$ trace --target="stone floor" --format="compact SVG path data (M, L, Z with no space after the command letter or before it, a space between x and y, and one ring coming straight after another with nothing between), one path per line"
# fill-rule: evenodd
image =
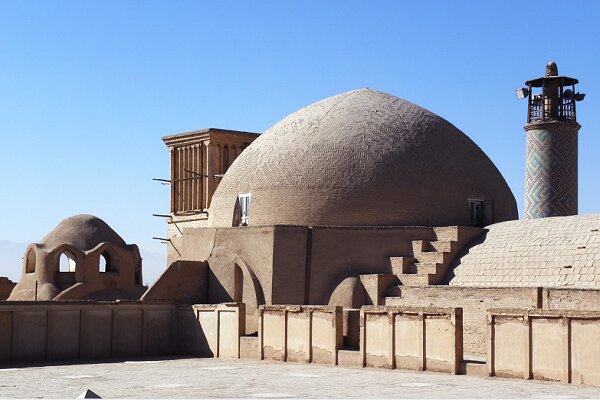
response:
M238 398L457 398L600 398L600 388L544 382L496 378L483 378L430 373L415 373L396 370L372 369L352 369L337 367L283 363L239 361L225 361L213 359L173 359L169 360L135 361L89 364L58 365L0 369L0 398L75 398L88 388L104 398Z

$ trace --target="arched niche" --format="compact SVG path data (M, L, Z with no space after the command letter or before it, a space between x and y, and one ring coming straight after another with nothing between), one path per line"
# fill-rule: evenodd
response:
M36 264L36 256L35 252L33 248L31 248L27 251L25 263L26 269L26 273L33 273L35 272Z

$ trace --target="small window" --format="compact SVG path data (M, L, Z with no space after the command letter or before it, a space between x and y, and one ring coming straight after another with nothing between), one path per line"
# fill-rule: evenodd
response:
M249 209L251 201L251 193L247 193L238 195L239 209L239 217L240 225L247 226L249 221Z
M59 261L59 272L75 272L76 268L76 260L75 255L68 251L64 251L60 256Z
M27 252L26 261L26 273L31 273L35 272L36 258L35 252L32 248Z
M494 222L493 217L493 201L485 201L481 199L468 199L469 211L469 216L471 225L478 227L484 227L489 225Z

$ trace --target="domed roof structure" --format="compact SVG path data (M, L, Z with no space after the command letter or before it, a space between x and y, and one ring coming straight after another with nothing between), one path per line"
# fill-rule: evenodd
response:
M449 275L449 284L453 286L472 287L568 287L582 289L600 289L600 224L600 214L540 218L516 221L509 221L488 226L488 232L477 241L455 262L455 266Z
M59 223L56 227L41 240L39 244L44 248L51 249L63 244L70 244L82 251L87 251L92 249L101 243L108 242L121 247L127 248L125 241L105 222L101 219L95 216L86 214L81 214L66 218Z
M476 144L449 122L429 111L392 95L369 89L360 89L324 99L295 112L276 124L254 141L232 164L213 196L209 216L212 226L232 226L235 219L237 194L250 193L249 225L343 225L347 226L402 225L447 226L470 224L468 198L493 200L494 221L517 219L516 202L507 184L495 166Z

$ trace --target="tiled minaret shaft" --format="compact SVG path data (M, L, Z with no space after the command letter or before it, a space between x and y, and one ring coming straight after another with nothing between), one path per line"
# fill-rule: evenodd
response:
M557 216L577 215L578 211L578 133L580 126L576 120L576 101L582 100L584 95L575 92L576 79L558 76L558 70L554 62L547 64L545 77L527 81L528 113L528 121L524 128L527 136L526 145L525 218L530 219ZM540 94L531 93L537 88L542 89Z

